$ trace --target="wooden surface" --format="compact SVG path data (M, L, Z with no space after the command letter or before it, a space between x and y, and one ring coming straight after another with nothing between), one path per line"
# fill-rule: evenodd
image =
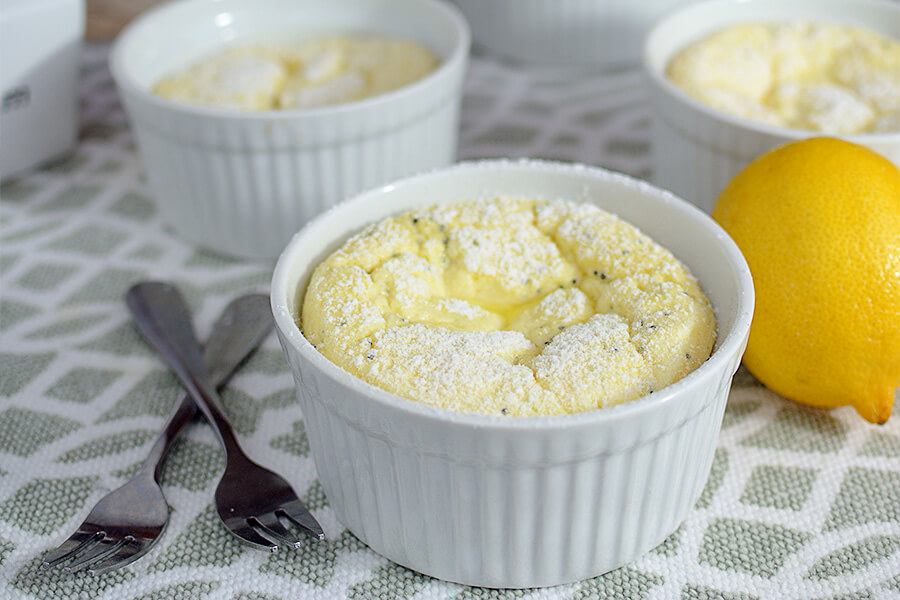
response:
M113 39L124 26L137 15L149 8L165 0L86 0L86 39L90 41L104 41Z

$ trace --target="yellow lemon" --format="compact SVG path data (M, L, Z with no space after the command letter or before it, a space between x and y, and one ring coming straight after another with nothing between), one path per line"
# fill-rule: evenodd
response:
M900 379L900 169L868 148L832 138L813 138L784 145L756 159L731 181L719 198L711 216L733 237L747 259L755 283L757 303L744 361L749 370L769 388L786 397L808 405L829 408L851 404L868 422L883 423L889 418Z

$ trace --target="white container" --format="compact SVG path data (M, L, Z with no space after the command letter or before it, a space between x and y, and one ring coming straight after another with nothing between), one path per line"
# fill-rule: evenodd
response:
M441 579L488 587L550 586L591 577L624 565L660 543L678 527L698 498L708 475L731 382L745 347L755 300L749 269L735 244L708 216L674 196L638 180L599 169L554 163L490 161L463 165L411 178L352 198L313 220L292 239L276 265L270 292L277 332L293 373L320 482L338 518L367 545L397 563ZM364 225L417 206L497 195L593 202L629 221L669 249L692 269L715 309L718 322L718 342L710 360L681 380L649 396L614 407L565 416L518 418L457 413L399 397L353 377L320 354L302 334L294 320L313 269Z
M189 241L221 252L246 257L275 258L289 238L305 221L349 195L406 175L445 165L455 160L459 106L470 40L467 24L455 8L439 0L382 0L375 4L370 0L253 0L185 0L167 4L142 15L123 32L111 50L111 69L133 126L149 181L164 219ZM395 91L356 102L321 108L251 113L188 105L154 96L149 90L161 77L229 45L259 42L279 43L332 32L366 32L397 36L422 42L437 54L442 64L425 78Z
M81 50L85 24L84 0L0 0L0 92L2 99L0 110L0 178L6 178L58 157L72 150L76 144L79 122L77 81L80 73Z
M651 158L653 183L670 190L709 212L730 180L755 158L773 148L795 140L827 134L769 125L730 115L695 100L669 81L665 74L668 63L681 49L715 32L736 24L750 22L800 20L858 25L900 39L900 3L888 0L709 0L676 10L653 27L645 40L644 67L650 82L650 96L653 112ZM833 135L870 148L900 166L900 132L879 134Z
M510 58L545 65L571 65L610 68L622 67L639 64L643 37L648 27L666 12L688 0L455 0L471 24L474 42L489 51Z

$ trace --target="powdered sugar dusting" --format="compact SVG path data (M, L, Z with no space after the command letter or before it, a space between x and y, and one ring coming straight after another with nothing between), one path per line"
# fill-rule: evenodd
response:
M861 134L899 130L890 128L900 110L900 42L891 36L850 24L815 23L808 21L743 23L722 29L680 51L667 66L666 73L672 82L694 98L726 113L777 126L836 134Z
M583 411L624 402L663 387L697 367L710 354L715 335L715 323L710 306L687 269L668 252L632 226L592 205L510 198L493 198L431 207L399 215L364 229L316 269L304 299L300 326L309 340L329 359L372 384L415 400L462 411L523 416Z

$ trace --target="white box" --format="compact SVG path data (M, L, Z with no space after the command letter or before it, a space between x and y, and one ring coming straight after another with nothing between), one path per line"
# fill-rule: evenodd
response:
M75 146L78 129L78 107L77 84L80 69L81 47L85 24L84 0L0 0L0 91L2 98L0 109L0 178L5 178L63 154Z

